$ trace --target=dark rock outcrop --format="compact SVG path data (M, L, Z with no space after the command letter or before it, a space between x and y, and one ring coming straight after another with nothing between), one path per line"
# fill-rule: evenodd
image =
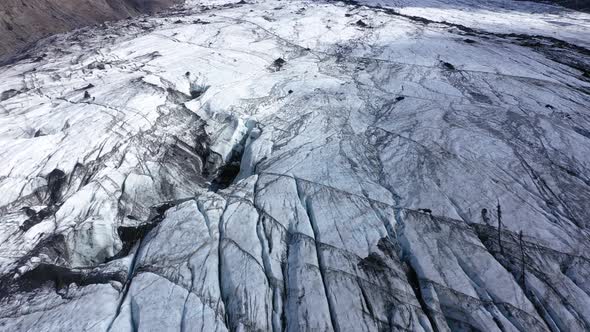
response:
M0 55L9 53L45 36L84 26L92 25L111 20L117 20L143 13L150 13L164 9L172 5L180 3L180 0L30 0L26 1L16 0L5 0L0 3Z

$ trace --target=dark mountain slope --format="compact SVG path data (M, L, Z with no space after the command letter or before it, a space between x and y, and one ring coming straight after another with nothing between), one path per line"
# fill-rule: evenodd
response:
M179 2L179 0L26 0L3 0L0 4L0 55L22 47L29 43L49 34L66 31L73 28L100 23L105 21L124 18L142 13L147 13L159 10Z

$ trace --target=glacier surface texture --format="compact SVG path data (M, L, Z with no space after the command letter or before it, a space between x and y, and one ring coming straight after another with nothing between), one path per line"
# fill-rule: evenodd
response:
M192 1L161 14L132 18L48 37L0 68L0 331L588 331L590 321L590 14L534 2L501 0L249 1Z

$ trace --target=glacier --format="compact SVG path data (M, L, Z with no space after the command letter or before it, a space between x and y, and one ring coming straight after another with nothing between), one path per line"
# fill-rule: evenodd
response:
M541 3L502 0L330 1L197 1L191 0L166 12L88 27L47 38L0 65L0 331L589 331L590 327L590 14Z

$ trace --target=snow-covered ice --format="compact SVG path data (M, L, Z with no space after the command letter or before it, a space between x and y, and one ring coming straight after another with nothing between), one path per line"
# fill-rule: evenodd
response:
M376 1L189 1L187 5L154 17L141 17L49 37L0 71L0 331L137 331L468 331L580 331L590 329L590 177L590 15L540 3L491 0L475 3L460 0Z

